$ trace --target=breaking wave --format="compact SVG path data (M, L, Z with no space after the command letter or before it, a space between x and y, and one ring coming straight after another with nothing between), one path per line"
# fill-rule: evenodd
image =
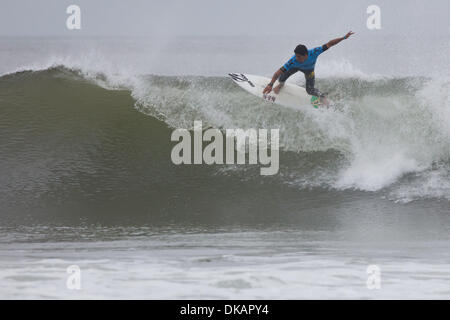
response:
M0 80L5 89L11 82L18 86L25 79L41 86L43 95L55 94L54 82L63 79L111 90L126 90L135 101L135 108L145 114L164 122L172 128L192 128L194 120L201 120L209 126L220 128L280 128L280 182L300 188L324 187L340 190L352 189L381 192L394 201L407 202L417 199L428 198L450 199L450 107L449 96L450 82L448 78L405 77L401 78L367 76L345 64L336 66L337 72L318 79L316 86L328 93L331 100L339 107L335 109L315 109L305 105L302 111L286 108L263 101L243 91L227 77L185 76L165 76L125 73L114 70L102 70L103 66L74 64L63 60L46 65L25 67L3 75ZM15 98L2 89L1 103ZM344 67L351 70L343 77L337 77ZM292 79L303 86L301 77Z

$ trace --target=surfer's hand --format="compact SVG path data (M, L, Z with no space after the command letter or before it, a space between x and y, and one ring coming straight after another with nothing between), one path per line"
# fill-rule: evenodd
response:
M350 31L343 37L346 39L348 39L352 34L353 36L354 32Z
M267 94L271 92L272 88L272 85L268 84L263 91L263 94Z

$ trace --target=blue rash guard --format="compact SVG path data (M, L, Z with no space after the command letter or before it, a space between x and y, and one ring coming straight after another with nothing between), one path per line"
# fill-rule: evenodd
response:
M300 62L296 59L296 55L295 54L283 65L282 69L284 69L283 72L289 71L292 69L298 69L295 71L300 71L308 73L308 71L313 71L318 57L320 54L328 49L327 45L325 43L325 45L308 50L308 57L304 62Z
M308 50L308 58L303 62L299 62L296 58L295 54L279 69L283 72L277 81L284 83L290 76L298 71L302 71L305 75L306 81L306 91L311 95L318 96L322 97L324 95L314 88L315 78L314 69L317 59L320 54L328 49L328 47L325 43L324 45Z

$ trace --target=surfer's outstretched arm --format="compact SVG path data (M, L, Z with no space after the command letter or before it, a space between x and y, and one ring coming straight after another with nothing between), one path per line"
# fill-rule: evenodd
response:
M270 93L272 89L273 85L283 72L281 69L278 69L274 74L271 81L266 87L263 92L264 93Z
M343 40L348 38L352 35L355 34L351 31L347 33L344 37L338 38L331 40L326 44L328 48L329 48L339 43Z

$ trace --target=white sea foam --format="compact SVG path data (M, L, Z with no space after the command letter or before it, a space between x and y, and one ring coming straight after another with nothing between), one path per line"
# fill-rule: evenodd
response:
M290 232L251 232L200 234L174 234L109 241L76 242L12 243L0 245L4 254L0 262L1 298L12 299L246 299L415 299L448 298L450 277L448 256L444 249L448 242L436 242L428 245L413 243L419 250L404 254L411 242L399 242L384 248L382 243L355 243L351 241L312 241L315 235L291 230ZM369 290L366 285L368 277L367 267L375 263L381 268L381 290ZM66 285L68 277L66 270L71 265L80 266L81 290L69 290Z

